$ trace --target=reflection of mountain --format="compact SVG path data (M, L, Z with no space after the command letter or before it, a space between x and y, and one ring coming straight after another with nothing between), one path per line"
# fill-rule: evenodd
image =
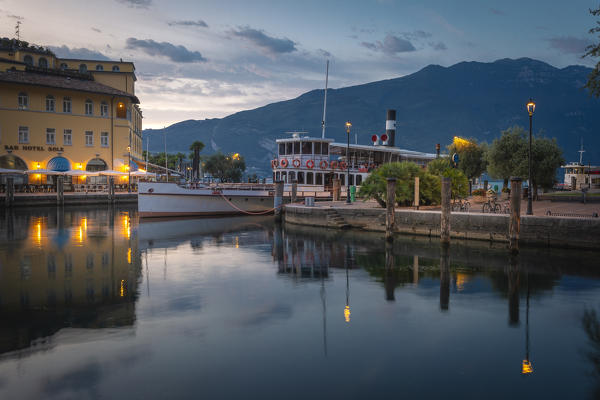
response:
M4 217L13 220L11 228L14 232L8 232L0 253L0 354L52 342L52 336L64 327L96 329L111 327L132 326L135 321L135 302L137 298L137 288L141 273L141 264L137 246L137 238L131 227L131 216L134 210L116 210L112 208L90 210L74 208L67 211L52 209L47 212L37 210L33 216L21 209Z

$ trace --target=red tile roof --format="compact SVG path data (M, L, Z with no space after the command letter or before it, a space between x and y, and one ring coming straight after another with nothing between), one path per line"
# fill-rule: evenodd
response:
M131 99L134 104L139 104L139 99L135 96L128 93L94 81L92 80L80 79L58 75L38 73L26 71L8 71L6 72L0 72L0 82L48 87L109 95L114 96L127 97Z

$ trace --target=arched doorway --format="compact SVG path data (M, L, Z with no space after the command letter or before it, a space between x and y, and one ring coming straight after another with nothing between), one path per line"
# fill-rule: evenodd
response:
M70 170L70 164L69 160L61 156L57 156L48 161L46 169L61 172L65 172Z
M25 171L28 169L26 163L19 157L12 154L9 154L0 156L0 169L18 170ZM7 175L4 174L0 175L0 183L6 184L6 177L13 176L15 184L23 184L27 183L27 176L23 174L18 173L14 175Z
M99 158L95 158L88 161L86 165L86 171L93 172L104 171L108 169L108 165L103 159ZM92 184L107 184L107 176L91 176L87 178L87 183Z

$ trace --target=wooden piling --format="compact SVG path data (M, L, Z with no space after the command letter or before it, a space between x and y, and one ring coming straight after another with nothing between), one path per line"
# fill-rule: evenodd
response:
M14 204L14 178L12 177L7 177L7 183L6 202L6 206L11 208Z
M276 221L281 221L282 217L283 199L284 186L284 182L282 181L276 181L275 185L274 208L274 212Z
M518 252L518 245L520 229L520 213L521 197L520 195L521 191L522 179L518 177L511 177L510 204L510 212L509 235L509 245L510 249L513 253Z
M440 235L442 243L450 243L450 220L451 208L450 204L451 194L451 181L449 177L442 177L441 194L441 216Z
M340 179L333 179L333 188L332 197L333 201L338 201L340 200L341 190L341 183Z
M295 203L297 200L297 184L298 186L297 180L294 180L292 183L291 196L291 203Z
M387 178L387 186L386 207L387 205L386 214L386 241L393 241L393 234L395 227L395 206L396 198L395 194L396 182L396 178Z
M64 176L59 176L57 177L56 188L57 202L57 206L63 206L64 204Z
M108 195L108 199L109 203L114 203L115 199L115 194L114 177L109 177Z
M418 176L416 178L415 176L414 195L414 205L417 210L419 209L420 197L419 198L420 192L419 186L420 188L420 180Z

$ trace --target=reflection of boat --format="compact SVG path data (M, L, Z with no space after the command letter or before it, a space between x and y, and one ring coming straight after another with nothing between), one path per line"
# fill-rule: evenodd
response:
M174 183L140 182L138 189L138 211L140 217L182 216L191 215L223 215L257 213L272 213L274 201L272 185L221 185L221 187L207 187L193 188L180 186Z

